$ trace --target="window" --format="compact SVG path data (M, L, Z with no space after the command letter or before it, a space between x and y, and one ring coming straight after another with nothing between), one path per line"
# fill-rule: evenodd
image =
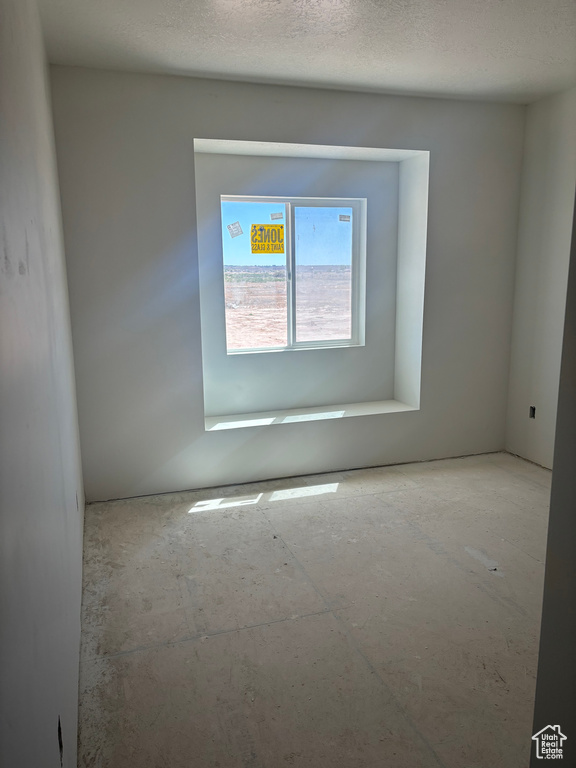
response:
M221 199L222 245L227 353L361 345L364 339L365 239L366 199L245 197L223 195Z

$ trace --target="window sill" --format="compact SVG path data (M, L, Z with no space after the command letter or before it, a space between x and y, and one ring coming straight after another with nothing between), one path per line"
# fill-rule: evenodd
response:
M242 428L250 428L344 418L379 414L404 412L419 410L417 408L396 400L386 400L361 403L351 403L320 407L272 411L257 413L250 413L205 417L205 431L218 431Z
M366 345L362 342L337 341L333 342L304 343L296 344L292 346L245 349L231 349L226 351L228 356L247 355L267 353L312 351L362 347Z

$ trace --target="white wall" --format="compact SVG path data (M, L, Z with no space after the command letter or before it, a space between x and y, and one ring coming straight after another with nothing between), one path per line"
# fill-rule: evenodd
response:
M67 252L83 458L88 499L102 499L356 466L373 465L503 449L524 111L520 106L423 99L104 72L57 67L52 70L53 100ZM204 432L193 162L193 138L293 142L430 150L430 195L421 404L420 411L212 432Z
M539 101L528 107L519 227L517 265L506 445L508 450L549 468L552 467L562 340L576 173L576 88ZM529 419L529 406L536 406L536 419Z
M0 512L0 656L2 665L0 687L0 765L26 768L59 767L58 718L62 720L63 766L76 767L76 747L83 507L68 307L52 129L43 48L36 8L31 0L0 0L0 371Z

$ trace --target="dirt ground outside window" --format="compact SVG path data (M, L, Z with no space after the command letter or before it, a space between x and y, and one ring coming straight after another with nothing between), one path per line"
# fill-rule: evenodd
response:
M260 348L274 346L287 346L287 304L286 271L284 267L226 267L224 271L225 291L227 349ZM349 267L335 266L316 267L298 267L296 274L296 341L316 341L351 338L351 271Z

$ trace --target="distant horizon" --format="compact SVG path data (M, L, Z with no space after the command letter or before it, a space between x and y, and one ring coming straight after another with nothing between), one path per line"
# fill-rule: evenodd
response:
M260 265L252 264L224 264L224 268L243 269L286 269L286 264L264 264ZM350 270L351 266L348 264L336 264L306 265L298 264L295 269L327 269L336 267L340 269L346 269Z

